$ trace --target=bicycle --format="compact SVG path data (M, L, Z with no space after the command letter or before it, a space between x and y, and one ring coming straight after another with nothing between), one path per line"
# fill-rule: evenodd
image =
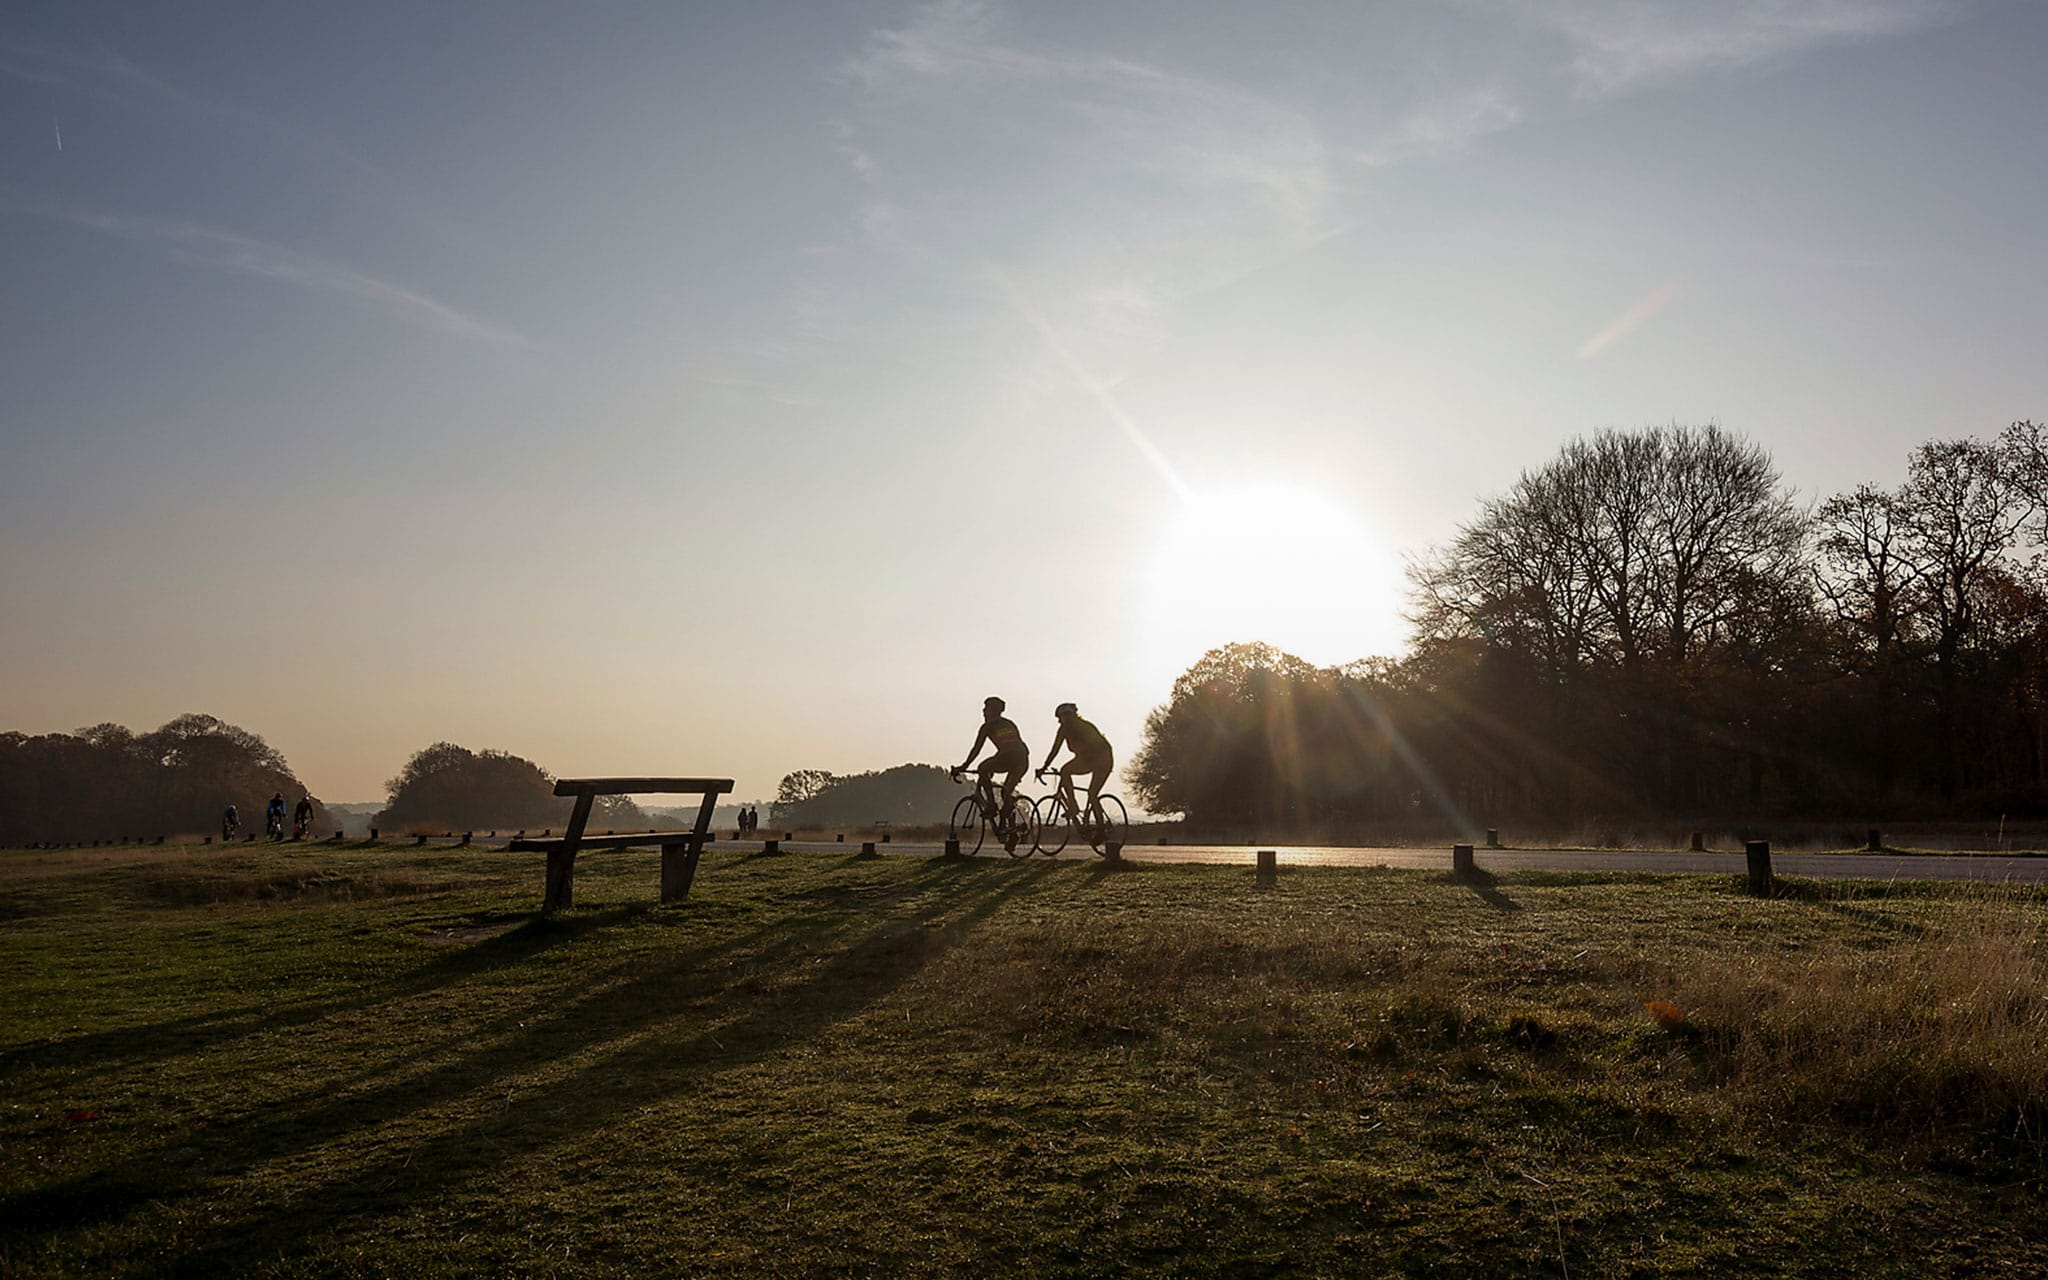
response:
M1123 801L1106 791L1084 809L1076 794L1071 774L1061 774L1057 788L1039 799L1037 851L1051 858L1062 851L1077 829L1098 856L1108 856L1107 847L1112 844L1120 847L1127 841L1128 817ZM1047 770L1038 770L1036 776L1043 782Z
M995 796L996 785L992 777L976 782L973 790L955 805L949 824L949 838L958 841L961 853L971 855L978 852L990 832L1013 858L1028 858L1037 846L1037 820L1035 803L1029 798L1020 794L1013 795L1007 808L999 805ZM963 780L964 770L952 770L949 775L956 784Z
M282 841L284 837L284 826L282 817L274 813L266 815L266 838L272 841Z

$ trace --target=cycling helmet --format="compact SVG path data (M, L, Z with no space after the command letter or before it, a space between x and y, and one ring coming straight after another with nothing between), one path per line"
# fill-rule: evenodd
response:
M1006 709L1006 704L1001 697L990 696L984 700L984 709L1000 713Z
M1078 709L1075 703L1065 702L1058 705L1055 710L1055 716L1059 719L1064 719L1078 714Z

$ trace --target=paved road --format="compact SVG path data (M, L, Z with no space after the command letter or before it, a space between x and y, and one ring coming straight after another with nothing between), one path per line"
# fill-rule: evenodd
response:
M1933 855L1773 853L1773 870L1782 875L1830 879L2007 881L2048 884L2048 857L1949 854ZM1743 853L1628 850L1479 849L1475 851L1475 864L1483 870L1586 870L1744 875L1747 863ZM1279 846L1275 847L1281 866L1372 866L1449 870L1449 849ZM1256 851L1253 846L1133 845L1125 848L1125 858L1138 862L1253 865ZM896 855L931 856L942 852L940 845L905 842L879 846L880 851ZM787 842L790 851L850 851L848 844ZM1084 846L1063 852L1061 860L1093 860L1093 853ZM983 847L980 857L1006 857L1000 848Z

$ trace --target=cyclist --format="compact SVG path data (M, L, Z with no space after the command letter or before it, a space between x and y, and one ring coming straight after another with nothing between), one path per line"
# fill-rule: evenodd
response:
M313 806L308 795L303 795L294 809L293 820L294 824L293 833L293 840L302 840L307 836L313 816Z
M274 794L266 807L266 836L273 840L282 840L284 832L285 804L281 792Z
M1016 725L1003 715L1006 705L1003 699L991 695L983 704L984 721L966 759L952 771L955 778L968 769L985 744L993 746L995 752L978 766L979 788L985 797L989 790L992 776L999 772L1004 774L1000 807L995 810L995 815L1007 815L1017 786L1029 766L1029 751Z
M239 818L237 806L230 802L225 808L222 817L222 837L223 843L232 841L238 832Z
M1036 772L1041 780L1051 768L1053 758L1064 744L1073 751L1072 757L1058 770L1063 788L1071 799L1073 775L1084 773L1090 774L1086 813L1096 813L1102 790L1113 768L1113 753L1107 738L1095 725L1079 716L1076 704L1065 701L1054 712L1060 728L1044 763Z

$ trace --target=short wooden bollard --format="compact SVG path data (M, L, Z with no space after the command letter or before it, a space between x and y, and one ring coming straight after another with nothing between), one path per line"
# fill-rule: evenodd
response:
M424 834L418 834L416 837L416 845L425 845L428 839L428 836Z
M466 831L461 835L460 845L467 848L472 842L473 832Z
M337 830L330 837L331 841L338 842L344 839L344 832Z
M956 838L949 838L944 841L943 854L948 857L961 857L961 850L960 841Z
M880 837L880 842L885 843L891 842L892 837L891 833L883 833Z
M1489 849L1500 849L1501 846L1498 829L1488 828L1486 832L1486 844Z
M1698 831L1691 833L1690 842L1690 851L1701 852L1705 851L1704 838L1704 834Z
M835 842L844 842L845 838L843 833L839 833L835 835Z
M1104 858L1110 862L1120 862L1122 858L1123 843L1117 841L1105 842L1104 851Z
M202 843L208 845L212 844L213 839L210 835L203 838Z
M161 845L165 843L167 837L160 835L154 839L154 844Z
M245 835L245 842L254 843L258 837L253 832Z
M858 857L865 858L873 858L878 856L876 843L872 841L862 842L861 851Z
M1258 850L1256 857L1256 882L1266 887L1275 883L1277 876L1277 850Z
M778 855L780 852L780 841L773 839L768 839L764 841L763 850L763 855Z
M369 828L369 840L373 842L377 841L379 837L379 829L375 827Z
M782 839L786 841L793 840L793 833L786 830L783 834Z
M1867 850L1873 852L1883 851L1884 846L1880 829L1873 828L1868 830L1867 837Z
M1745 841L1747 864L1747 886L1750 893L1762 896L1767 895L1772 891L1773 881L1769 842L1765 840Z
M1453 848L1453 875L1462 878L1472 877L1476 871L1474 859L1474 846L1467 844L1455 844Z

